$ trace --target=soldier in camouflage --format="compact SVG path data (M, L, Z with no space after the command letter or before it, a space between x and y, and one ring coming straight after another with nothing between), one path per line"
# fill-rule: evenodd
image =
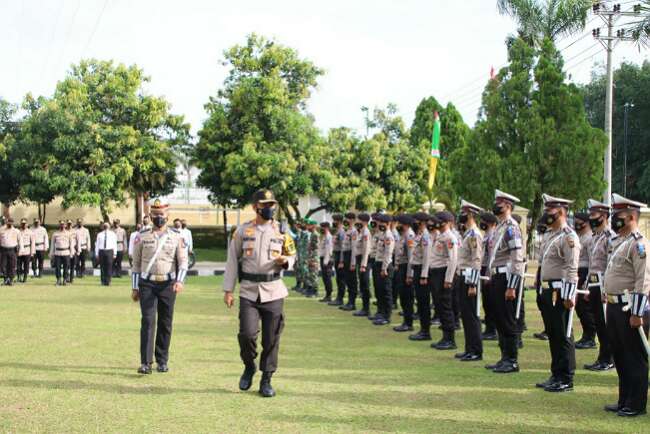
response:
M319 246L320 242L319 235L316 229L317 222L311 219L307 219L305 220L308 236L309 234L305 257L305 296L311 298L318 295L318 283L320 263Z

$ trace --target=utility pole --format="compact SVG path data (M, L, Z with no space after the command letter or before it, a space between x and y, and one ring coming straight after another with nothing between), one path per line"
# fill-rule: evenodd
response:
M633 103L626 102L624 105L624 158L623 181L623 196L627 196L627 168L628 154L629 136L628 138L629 124L628 118L629 114L629 110L635 107Z
M612 190L612 131L613 109L613 61L612 59L613 51L618 42L622 40L632 40L632 37L626 35L624 30L618 30L614 35L614 25L620 16L636 16L640 13L639 5L635 5L633 11L629 12L622 12L620 4L613 4L611 8L608 6L608 2L602 1L595 1L593 5L593 13L601 17L607 27L607 36L601 36L600 28L593 29L592 34L603 46L606 50L607 60L605 116L605 130L608 140L605 156L604 173L604 177L607 184L604 194L604 202L610 205Z

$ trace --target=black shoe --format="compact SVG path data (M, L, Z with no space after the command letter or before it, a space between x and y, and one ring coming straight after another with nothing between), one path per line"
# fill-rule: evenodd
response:
M239 389L243 391L249 390L252 386L253 378L256 372L256 368L254 365L249 367L247 366L244 371L240 378L239 385Z
M596 348L597 345L593 339L584 339L586 340L581 340L575 343L575 348L578 349L591 349Z
M146 375L147 374L152 374L152 370L151 365L147 364L142 364L138 370L136 371L140 374Z
M545 381L543 382L536 383L535 387L537 388L541 388L543 389L556 382L558 381L552 376Z
M304 295L308 298L313 298L318 297L318 292L316 291L311 291L313 292L309 292L306 294Z
M517 343L518 350L519 349L523 349L524 346L523 341L522 339L519 339Z
M373 325L380 326L386 325L390 324L390 320L387 319L382 317L379 317L373 321Z
M633 410L627 407L624 407L619 410L618 409L617 415L623 417L635 417L637 416L646 414L646 410L645 409L641 410Z
M494 364L491 364L485 365L485 369L489 370L493 370L501 366L506 362L503 359L498 361Z
M398 312L398 315L403 317L404 316L404 312L403 311L399 311L401 312Z
M620 409L621 411L621 406L620 406L617 404L609 404L604 406L604 410L608 412L612 412L617 413Z
M371 315L369 311L367 319L370 321L374 321L382 317L383 316L378 313L374 315Z
M534 333L533 335L536 339L546 341L548 341L548 334L545 332L542 332L538 333Z
M585 368L593 371L600 372L606 371L610 370L614 368L614 364L613 363L605 362L596 362L595 364L591 365L591 368L587 368L587 365L585 365Z
M457 348L457 347L454 341L445 339L441 339L438 343L434 344L430 346L438 350L453 350Z
M461 330L461 326L460 323L456 323L455 325L455 329L456 331Z
M414 312L413 319L414 321L418 321L419 319L419 314L415 313Z
M460 352L462 353L458 353L453 356L457 359L461 359L471 353L465 352Z
M341 306L343 305L343 301L341 300L336 299L336 300L331 301L327 303L330 306Z
M468 353L466 356L460 359L461 362L466 362L481 361L482 359L482 355L478 354Z
M550 384L545 387L544 388L545 391L549 392L553 392L557 393L569 391L573 390L573 383L571 382L558 381Z
M169 370L168 365L165 363L159 363L157 366L157 371L160 373L167 373Z
M392 304L391 309L392 310L396 310L398 309L398 305L396 304Z
M368 317L369 313L367 310L362 309L353 313L353 316L358 317Z
M267 398L274 397L276 393L271 384L271 380L272 374L271 372L263 372L262 377L260 384L259 394L263 397Z
M498 338L496 333L492 332L486 332L482 334L482 340L485 341L496 341Z
M323 298L318 301L322 303L327 303L331 302L331 296L327 296L323 297Z
M441 324L440 320L437 318L433 318L431 321L431 325L434 326L440 326Z
M426 333L421 331L415 334L409 335L409 340L414 341L430 341L431 337L429 333Z
M493 370L493 372L498 373L503 373L505 374L510 373L514 373L519 372L519 367L517 362L505 361L501 366L497 367Z
M339 307L339 308L344 311L352 311L356 310L356 306L351 304L348 304L344 305Z
M396 332L402 332L413 331L413 327L406 324L401 324L401 325L392 328Z

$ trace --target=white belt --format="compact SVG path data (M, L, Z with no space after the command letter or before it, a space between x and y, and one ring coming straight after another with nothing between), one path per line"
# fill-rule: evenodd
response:
M162 274L142 273L141 276L142 279L147 280L159 282L173 280L177 277L175 272L171 272L171 273Z
M507 274L508 272L508 267L506 266L500 266L492 268L492 274Z
M555 289L558 290L562 289L563 285L562 281L554 281L548 282L547 280L548 285L551 289Z

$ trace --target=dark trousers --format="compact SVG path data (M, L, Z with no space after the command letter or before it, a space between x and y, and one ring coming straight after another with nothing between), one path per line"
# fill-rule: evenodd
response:
M625 407L638 411L646 409L648 388L648 359L638 331L629 326L630 313L622 310L625 304L607 304L607 328L615 365L619 381L619 389L618 406ZM647 310L643 317L644 331L647 337L650 315Z
M583 330L582 339L586 339L593 340L596 335L596 330L595 319L592 310L589 305L589 302L584 299L584 295L578 294L576 298L576 302L575 311L580 321ZM578 288L582 289L588 275L588 268L579 268L578 273L579 279Z
M429 274L429 285L430 289L434 295L435 308L441 323L441 327L446 338L454 340L455 320L452 304L453 292L453 282L451 288L445 288L444 286L447 267L439 268L430 269Z
M358 262L357 264L357 268L350 270L351 258L351 251L344 251L343 254L346 286L348 291L348 304L354 305L356 303L358 283L357 278L357 274Z
M328 297L330 297L332 293L332 266L331 262L326 265L323 260L325 258L320 257L321 274L325 289L326 295Z
M154 332L155 334L155 359L158 364L167 364L169 357L169 350L171 339L173 314L176 294L173 290L173 282L152 282L140 279L139 290L141 313L140 346L141 364L149 364L153 363L154 349Z
M113 261L113 269L112 273L113 277L121 277L122 275L122 263L124 251L117 251L115 257Z
M37 250L32 258L32 260L31 265L34 276L38 276L38 277L42 276L42 274L44 266L44 262L45 252L43 251L39 251Z
M598 286L589 288L589 308L591 309L595 324L599 343L599 350L598 361L608 363L612 363L612 355L607 326L605 319L605 313L603 309L601 290L600 286Z
M454 317L454 323L458 325L461 321L461 294L462 280L465 280L456 274L452 286L452 310Z
M69 277L70 267L70 259L71 259L69 255L60 255L62 256L55 255L53 259L53 264L55 271L55 275L58 283L61 279L62 280L67 282Z
M85 265L87 254L87 250L83 250L77 255L76 260L75 269L78 277L82 277L84 275L85 271Z
M239 316L240 324L238 337L241 359L245 366L254 366L257 355L257 337L260 331L260 319L261 321L262 343L262 351L260 361L260 370L264 372L275 372L277 368L280 337L284 327L285 319L283 311L284 299L275 300L267 303L240 298L240 305Z
M464 282L464 277L459 277L460 283L458 288L458 292L460 297L461 315L465 340L465 352L480 355L483 353L483 349L481 331L481 325L477 311L477 296L469 296L468 293L469 286Z
M512 362L517 361L518 353L518 329L517 322L515 318L516 308L516 299L509 301L505 299L505 295L507 288L507 277L505 273L499 273L492 276L491 283L491 291L494 308L495 319L495 323L499 337L499 344L502 354L502 359L507 360Z
M17 272L18 276L24 276L25 280L29 272L30 255L21 255L23 256L18 256L17 268Z
M484 313L485 333L496 333L496 328L494 318L494 308L492 288L491 282L487 280L483 280L481 284L481 291L482 305ZM481 272L481 276L487 276L488 274L486 267L482 267Z
M101 280L102 285L108 286L111 282L113 261L113 249L107 250L99 250L99 260Z
M412 267L413 271L413 283L415 287L415 291L419 316L420 326L420 331L427 334L430 334L431 316L430 314L431 310L431 292L428 284L420 284L422 268L422 265L415 265Z
M393 288L397 290L399 297L403 313L403 318L404 324L411 326L413 325L414 303L414 289L413 284L407 284L406 281L408 264L399 264L394 273Z
M392 290L390 283L393 277L393 267L390 263L387 268L387 277L381 277L382 262L373 262L373 275L376 275L375 286L375 294L377 301L377 313L387 320L390 320L391 316L393 302L392 295Z
M370 307L370 300L371 296L370 289L370 276L372 268L372 263L374 260L369 259L368 265L362 273L360 264L362 256L357 254L356 259L357 267L359 283L359 287L360 293L362 300L363 305L363 309L369 311Z
M568 382L572 381L574 375L576 363L575 358L575 350L573 337L566 338L567 331L569 312L564 306L563 302L560 297L559 290L554 290L548 289L548 285L544 281L544 287L540 296L540 304L542 308L542 316L547 334L548 334L550 351L552 360L551 365L551 371L552 375L556 380ZM556 295L556 300L555 305L553 305L553 291Z
M339 268L339 265L341 258L342 253L338 251L333 251L334 258L336 278L337 294L336 299L341 301L344 299L346 288L345 270Z
M2 266L2 273L5 279L12 279L16 276L17 262L16 248L2 248L2 253L0 259Z

